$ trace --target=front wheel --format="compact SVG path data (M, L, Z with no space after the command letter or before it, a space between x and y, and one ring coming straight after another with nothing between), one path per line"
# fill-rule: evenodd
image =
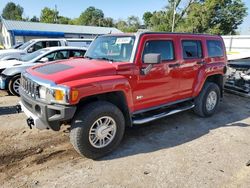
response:
M210 82L206 82L201 92L197 98L195 100L195 105L194 112L198 115L202 117L208 117L214 114L216 111L218 107L218 102L219 104L221 94L220 93L220 89L218 85L214 83Z
M101 157L113 151L119 144L122 140L125 128L125 122L124 117L122 113L119 108L112 104L108 102L102 101L98 101L87 105L80 109L73 119L71 128L70 137L71 143L78 153L89 158L96 159Z
M12 95L19 96L19 92L20 82L21 78L20 75L17 75L12 78L11 79L9 83L8 88L9 91Z

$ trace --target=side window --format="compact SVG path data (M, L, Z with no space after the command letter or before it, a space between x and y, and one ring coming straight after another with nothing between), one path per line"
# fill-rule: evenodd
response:
M49 42L49 47L60 46L60 45L59 41L49 41L48 44Z
M56 52L53 52L45 56L45 58L48 58L48 61L53 61L55 58Z
M56 52L55 59L53 60L67 59L69 58L69 52L66 50L62 51L60 51Z
M184 40L182 41L183 57L185 59L191 59L202 58L203 54L202 56L202 46L201 41L193 40Z
M63 50L65 51L61 51L53 52L43 57L44 58L48 58L48 61L51 61L63 59L68 59L68 56L69 54L67 50Z
M152 41L147 41L144 47L143 56L146 54L153 53L161 54L161 57L162 61L174 60L174 52L173 41L167 40L150 40Z
M223 47L221 41L215 40L208 40L207 42L208 56L211 57L222 57L224 55L223 51Z
M46 46L45 42L39 41L41 42L37 42L32 46L28 49L28 51L29 53L34 52L38 50L46 47Z
M85 51L75 50L71 50L70 53L70 57L84 57Z

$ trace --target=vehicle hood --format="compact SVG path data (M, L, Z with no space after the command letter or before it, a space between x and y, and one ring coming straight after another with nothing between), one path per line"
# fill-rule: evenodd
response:
M37 64L31 63L23 63L23 64L15 66L10 67L5 69L2 73L3 74L7 76L12 76L18 74L19 74L29 68L35 65L39 65L36 63Z
M28 69L27 72L32 75L48 80L52 81L57 84L61 84L65 82L68 82L86 78L115 75L116 73L116 68L111 62L99 60L79 59L74 59L72 60L67 60L49 63L44 64L33 67Z
M24 51L16 49L15 49L9 49L5 50L1 50L0 53L0 58L8 55L15 54L20 54Z
M17 60L2 60L4 61L0 61L0 69L4 69L9 68L15 66L21 65L25 63L25 62Z

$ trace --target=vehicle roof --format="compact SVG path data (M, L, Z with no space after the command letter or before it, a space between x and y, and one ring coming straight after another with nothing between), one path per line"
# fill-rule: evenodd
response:
M67 38L64 40L71 41L92 41L95 39L93 38Z
M189 36L206 37L210 37L221 38L221 36L217 35L206 34L198 33L183 33L173 32L175 33L171 32L151 32L147 31L145 32L129 33L123 33L111 34L101 35L104 36L111 36L109 35L114 36L140 36L150 34L159 34L174 35Z
M29 41L55 41L64 40L66 39L54 38L41 38L39 39L32 39Z
M46 49L50 51L63 50L87 50L87 48L85 47L81 47L67 46L58 46L54 47L50 47L44 48L42 49Z
M31 39L31 41L56 41L54 40L58 41L60 40L69 41L92 41L95 39L87 38L41 38L39 39Z

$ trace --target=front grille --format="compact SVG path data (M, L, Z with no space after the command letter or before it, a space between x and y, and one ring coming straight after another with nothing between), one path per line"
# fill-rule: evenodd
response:
M35 99L37 98L39 94L38 89L39 91L39 84L38 84L29 78L23 75L22 74L21 81L21 86L23 91L29 96Z

